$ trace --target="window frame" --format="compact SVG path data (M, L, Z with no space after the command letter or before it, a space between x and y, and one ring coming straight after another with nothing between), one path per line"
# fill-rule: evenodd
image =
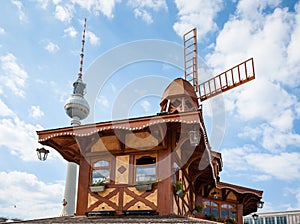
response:
M98 158L94 158L91 160L91 164L90 181L90 185L94 183L93 178L93 171L98 170L107 170L109 171L109 175L108 180L106 183L107 184L111 184L112 182L114 173L113 172L113 159L108 157L104 157L99 158L98 156ZM95 163L102 161L108 162L108 165L106 166L95 167Z
M145 154L141 155L135 155L134 158L134 162L133 183L136 184L146 182L152 182L152 181L153 180L137 181L137 172L138 166L145 167L150 166L154 166L155 168L155 179L153 181L154 182L158 181L157 180L158 169L157 166L157 154ZM137 161L144 157L150 157L155 159L155 163L142 165L137 165Z
M212 214L216 215L212 212L213 209L217 209L218 211L218 216L215 217L220 218L236 218L236 215L233 216L232 214L236 214L237 210L237 205L234 203L227 202L223 202L207 199L203 199L202 202L203 206L207 206L204 208L204 212L205 210L209 213L204 215L208 215ZM225 211L227 211L228 215L227 217L223 217L222 214L223 209ZM224 207L225 206L227 207Z

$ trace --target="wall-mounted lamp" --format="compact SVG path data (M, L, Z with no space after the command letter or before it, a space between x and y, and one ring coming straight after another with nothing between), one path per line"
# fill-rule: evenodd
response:
M215 191L210 194L212 195L214 199L218 199L219 192Z
M36 150L37 154L39 160L44 161L46 160L49 152L50 151L44 148L39 148Z
M189 131L189 136L190 142L192 146L197 146L199 144L200 140L200 134L199 129L198 131L195 125L193 129L194 130Z
M257 220L258 219L258 215L257 214L253 214L252 216L253 220Z
M258 203L257 201L257 208L263 208L264 202L263 201L259 201Z

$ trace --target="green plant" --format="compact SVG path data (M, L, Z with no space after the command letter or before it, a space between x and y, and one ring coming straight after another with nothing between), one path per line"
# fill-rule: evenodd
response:
M225 221L226 224L236 224L236 222L234 218L227 218Z
M184 191L183 186L183 182L180 180L176 182L175 185L175 190L177 191L181 190Z
M174 188L175 186L175 193L181 198L183 198L185 196L186 192L184 189L183 184L181 180L180 180L176 182Z
M202 212L203 208L201 205L195 205L194 210L198 213Z
M107 182L105 179L102 179L97 181L90 185L93 186L105 186Z
M209 214L207 217L207 219L213 221L217 221L217 219L215 215L213 214Z

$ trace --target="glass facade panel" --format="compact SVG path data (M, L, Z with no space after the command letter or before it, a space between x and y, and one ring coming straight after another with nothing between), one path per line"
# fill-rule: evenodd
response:
M277 222L277 224L287 224L287 220L286 216L278 216L277 218L276 216Z
M275 224L275 218L273 217L265 217L265 224Z
M250 218L246 217L248 218L244 218L243 223L246 224L253 224L253 220L254 219Z
M264 224L264 218L260 217L258 217L258 219L253 222L256 224Z

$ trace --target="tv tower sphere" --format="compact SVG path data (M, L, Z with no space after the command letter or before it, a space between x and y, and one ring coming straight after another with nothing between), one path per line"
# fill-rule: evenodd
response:
M66 113L71 119L72 117L71 124L73 126L80 125L80 121L84 119L88 116L89 112L89 106L87 101L84 97L86 84L82 82L81 76L79 76L77 80L73 83L73 87L74 87L73 93L67 100L64 107Z

